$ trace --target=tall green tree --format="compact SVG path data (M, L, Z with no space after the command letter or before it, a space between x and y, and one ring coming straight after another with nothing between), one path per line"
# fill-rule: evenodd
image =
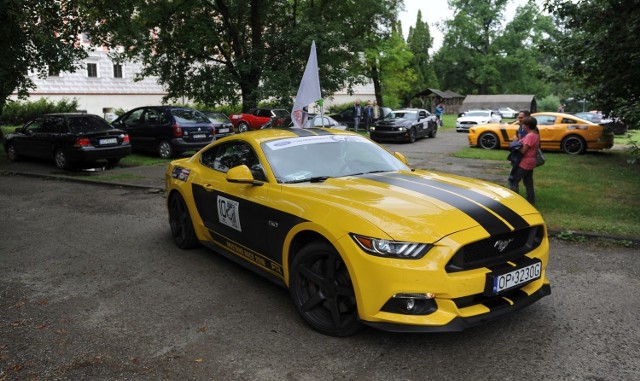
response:
M433 40L431 36L428 23L422 20L422 12L418 10L415 27L410 27L407 39L408 48L413 54L413 58L412 65L416 73L416 81L414 85L415 90L420 91L430 88L438 88L439 84L430 55L429 51L433 46Z
M301 0L122 0L117 2L105 0L81 0L85 5L83 12L87 18L87 27L93 40L111 47L122 46L120 58L139 59L144 65L143 76L154 75L166 86L169 98L189 97L195 101L211 105L223 102L236 103L239 93L244 109L255 107L260 100L279 99L290 104L297 90L312 40L316 41L321 86L325 94L365 81L363 75L369 74L369 67L361 55L369 46L372 36L389 30L391 21L397 13L398 0L329 0L323 1Z
M636 0L591 0L587 1L549 0L545 2L546 8L560 19L564 26L563 34L559 37L557 45L551 46L552 53L563 55L565 65L561 70L576 79L590 101L597 107L608 113L612 113L623 117L633 124L640 122L640 77L638 73L640 61L640 7Z
M35 89L35 85L28 75L29 71L38 72L40 76L46 76L49 72L74 71L78 61L85 57L87 53L79 42L80 20L75 1L39 0L0 0L0 49L2 56L0 63L0 114L7 100L12 93L17 92L19 98L26 98L30 89Z

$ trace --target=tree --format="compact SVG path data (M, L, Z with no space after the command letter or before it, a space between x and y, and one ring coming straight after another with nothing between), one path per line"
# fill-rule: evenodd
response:
M550 47L552 52L563 56L565 65L562 69L563 73L575 78L589 100L606 113L620 116L633 124L640 122L640 77L636 74L640 63L640 9L636 0L593 0L587 1L549 0L545 2L546 9L555 14L564 24L564 32L559 38L557 44Z
M422 12L418 11L415 27L410 27L407 39L408 48L413 54L413 58L412 65L416 73L417 78L414 87L417 91L421 91L431 87L438 88L439 84L430 56L429 51L433 45L433 40L431 36L428 23L422 21Z
M36 87L28 75L29 71L36 71L43 77L51 72L72 71L76 70L76 63L85 57L87 53L79 42L80 22L75 1L39 0L0 0L0 49L3 53L0 62L0 114L7 100L12 93L17 92L19 98L23 99L27 97L29 90Z
M312 40L316 40L321 86L325 93L332 93L339 89L364 81L363 75L370 69L360 55L367 48L372 36L389 30L391 21L397 13L398 0L331 0L323 1L301 0L161 0L150 2L141 0L101 1L81 0L85 5L82 13L88 16L86 27L93 41L114 48L121 45L120 58L139 59L144 65L143 76L156 75L166 87L169 98L188 97L203 104L236 103L240 93L243 109L255 107L260 100L277 99L290 103L297 90Z

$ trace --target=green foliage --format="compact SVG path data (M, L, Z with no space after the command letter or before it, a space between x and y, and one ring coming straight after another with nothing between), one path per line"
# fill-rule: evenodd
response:
M557 111L558 107L560 106L560 102L559 98L555 95L548 95L542 99L537 102L537 111L542 112L553 112Z
M429 51L432 47L432 40L428 23L422 21L422 12L418 11L415 27L410 27L407 39L407 44L413 55L412 65L416 74L416 79L413 85L414 93L429 88L439 88L439 84L432 61L431 62Z
M68 112L75 112L78 108L78 102L77 98L69 99L64 98L56 102L53 102L46 98L42 98L34 102L24 101L14 101L10 102L5 106L1 115L0 116L0 125L4 125L8 124L15 125L21 125L34 117L49 113Z
M85 17L85 28L94 42L110 47L125 46L120 58L137 58L144 66L142 76L156 75L168 91L167 101L185 97L213 108L221 104L237 104L239 93L243 110L255 107L261 100L272 99L279 104L287 104L296 94L306 64L312 40L316 41L320 81L323 94L331 94L340 89L364 82L369 68L359 55L389 31L399 5L396 0L360 0L355 5L353 1L267 0L259 1L234 0L206 1L183 1L161 0L157 1L125 0L114 2L100 2L79 0L81 12Z
M557 17L563 28L558 38L558 43L548 46L549 51L563 58L562 75L573 77L582 93L573 97L580 99L584 97L592 103L592 107L602 110L605 114L621 116L627 123L637 124L640 120L640 78L637 74L637 69L640 62L640 38L640 10L637 0L592 0L588 1L556 0L546 0L546 7Z
M50 72L75 70L75 64L87 55L78 38L80 30L80 15L73 1L41 0L2 0L0 8L0 50L2 54L2 62L0 68L0 113L10 95L16 91L20 99L26 99L29 90L36 87L28 75L29 71L37 71L39 76L45 76Z

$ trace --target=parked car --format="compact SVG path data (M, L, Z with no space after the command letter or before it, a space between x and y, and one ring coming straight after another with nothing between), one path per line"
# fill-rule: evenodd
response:
M339 130L346 130L347 126L339 123L332 118L327 116L315 115L308 115L307 121L302 128L308 129L309 128L331 128ZM293 122L290 116L284 117L274 117L268 122L261 126L260 129L281 128L294 128Z
M69 169L75 164L105 160L112 165L117 163L124 157L130 154L131 148L129 137L124 131L113 127L101 117L97 115L82 113L59 113L55 114L48 114L35 118L6 136L4 142L4 148L9 160L16 161L23 157L53 159L56 166L61 169Z
M215 129L215 138L217 139L226 136L231 135L235 133L234 127L231 121L228 116L220 112L204 111L203 114L210 120L213 125Z
M228 115L238 132L244 132L250 130L254 130L258 129L263 125L275 117L283 117L290 116L290 112L283 109L278 109L254 108L245 113L235 114Z
M328 115L332 118L338 122L345 125L350 129L355 129L354 116L354 110L352 106L336 114ZM380 107L381 115L381 119L392 111L392 109L388 107ZM362 120L359 127L363 129L365 125Z
M535 113L531 115L538 121L537 126L539 130L542 150L558 150L570 154L580 154L588 150L594 150L607 149L613 147L613 133L602 126L577 117L571 114L548 112L550 113ZM468 140L471 146L477 146L485 149L508 148L519 127L519 123L516 121L510 124L489 124L473 127L469 130Z
M188 108L168 106L147 106L133 109L113 121L112 125L125 131L129 134L133 150L138 151L155 152L162 158L169 158L187 151L200 149L215 140L214 127L210 120L199 111Z
M397 332L429 332L458 331L517 311L550 294L550 284L545 271L549 258L549 245L543 218L535 208L519 195L500 186L483 181L410 168L401 153L392 154L374 142L356 133L331 129L315 129L319 134L303 129L264 129L219 140L189 158L172 161L167 169L166 197L171 233L176 246L185 249L203 245L287 288L300 315L309 325L323 334L341 336L353 335L364 325Z
M435 138L438 128L437 118L424 109L401 109L392 111L371 126L369 135L372 140L377 142L386 141L406 141L412 143L421 137L428 137Z
M498 111L502 117L503 118L509 119L516 118L516 117L519 112L509 107L502 107L504 108L499 108Z
M615 118L605 117L601 112L595 111L589 111L585 112L581 112L574 114L577 117L595 123L599 124L603 126L612 130L615 135L624 135L627 131L627 127L625 123L619 118Z
M491 110L472 110L462 113L461 115L456 121L456 132L467 132L470 128L475 126L484 124L491 123L492 119L492 114Z

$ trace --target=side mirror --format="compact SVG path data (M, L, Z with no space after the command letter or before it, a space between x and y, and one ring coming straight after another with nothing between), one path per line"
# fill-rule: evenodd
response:
M406 165L409 165L407 158L402 154L399 152L395 152L392 154Z
M248 184L260 186L263 185L263 182L255 180L250 170L247 166L243 164L232 168L226 173L226 180L231 183L235 183Z

